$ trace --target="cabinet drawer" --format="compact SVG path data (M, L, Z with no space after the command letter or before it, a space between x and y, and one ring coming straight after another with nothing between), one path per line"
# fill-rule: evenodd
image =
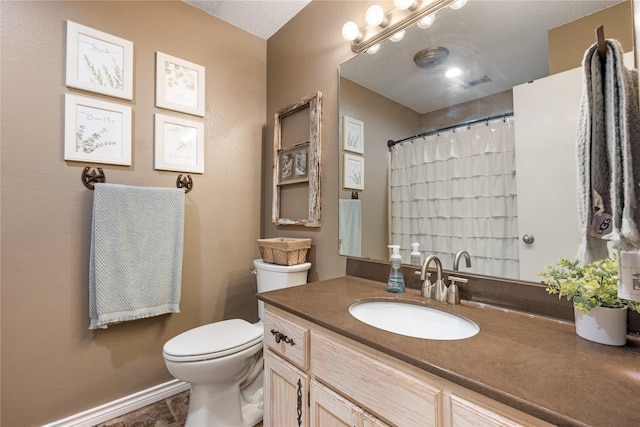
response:
M498 403L496 402L489 405L461 397L452 392L451 397L451 427L540 427L547 426L552 427L548 424L529 415L508 407L501 407L501 413L496 412Z
M275 353L281 356L304 370L308 370L309 350L309 329L291 322L267 310L266 309L264 319L264 343Z
M443 422L443 392L440 388L422 381L335 341L329 337L314 331L311 338L311 371L315 376L366 410L375 411L376 415L395 425L402 426L441 426Z

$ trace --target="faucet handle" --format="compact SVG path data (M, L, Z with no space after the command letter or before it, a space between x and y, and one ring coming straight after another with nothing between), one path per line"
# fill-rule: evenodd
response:
M454 276L448 276L448 280L451 282L448 288L447 293L446 299L447 303L456 305L460 304L461 300L458 287L456 282L463 283L468 283L468 279Z
M448 278L449 282L450 280L450 285L455 285L458 283L468 283L468 279L449 275Z

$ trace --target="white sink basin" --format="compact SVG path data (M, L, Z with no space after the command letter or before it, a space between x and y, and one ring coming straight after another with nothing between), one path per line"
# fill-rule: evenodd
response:
M473 321L449 312L407 302L385 301L364 301L352 304L349 308L350 314L360 321L380 329L402 335L418 338L437 340L455 340L468 338L477 334L480 330L479 326Z

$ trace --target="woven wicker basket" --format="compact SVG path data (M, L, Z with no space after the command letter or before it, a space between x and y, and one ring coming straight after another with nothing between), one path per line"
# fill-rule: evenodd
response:
M258 239L259 248L264 262L288 266L300 264L306 262L307 253L311 245L311 239L281 238L262 239Z

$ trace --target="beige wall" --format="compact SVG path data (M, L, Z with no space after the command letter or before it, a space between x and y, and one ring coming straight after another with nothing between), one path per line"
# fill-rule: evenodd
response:
M266 237L312 237L312 247L309 260L313 263L309 280L322 280L344 275L346 258L339 256L338 209L340 166L338 144L338 65L353 56L349 44L341 37L341 28L345 21L364 16L367 7L374 2L366 1L348 1L314 0L267 42L268 59L267 70L267 144L271 144L273 125L271 118L281 108L318 91L323 92L322 131L321 200L321 227L316 229L294 226L276 226L271 222L272 180L271 174L272 156L267 150L263 162L264 191L263 196L263 232Z
M625 1L561 26L551 29L548 34L549 40L549 64L550 74L554 74L581 66L584 53L597 40L595 31L601 24L604 28L605 38L619 40L625 52L633 50L634 43L633 28L633 13L631 1Z
M266 42L180 1L36 2L1 1L1 109L2 121L1 182L2 330L1 425L14 427L43 425L172 379L162 359L162 345L170 338L187 329L224 318L241 317L255 322L255 279L248 273L252 260L259 255L256 241L260 233L261 149L266 113ZM88 329L88 262L92 193L82 185L80 177L84 164L63 161L64 93L80 92L65 87L65 20L71 20L132 41L135 48L134 101L116 101L133 106L133 166L127 167L103 165L108 182L144 186L174 187L177 173L153 171L153 112L181 115L154 108L154 55L157 50L206 66L205 174L192 174L196 186L187 196L181 313L125 323L93 332Z
M364 122L365 174L366 185L364 190L359 192L362 210L362 237L361 241L362 257L383 260L389 258L388 201L388 160L389 156L388 139L398 139L419 133L420 115L414 111L376 93L345 78L340 78L340 112L341 118L346 115ZM351 198L351 190L342 189L342 182L339 182L340 198L347 199ZM339 157L340 167L342 167L343 159Z

